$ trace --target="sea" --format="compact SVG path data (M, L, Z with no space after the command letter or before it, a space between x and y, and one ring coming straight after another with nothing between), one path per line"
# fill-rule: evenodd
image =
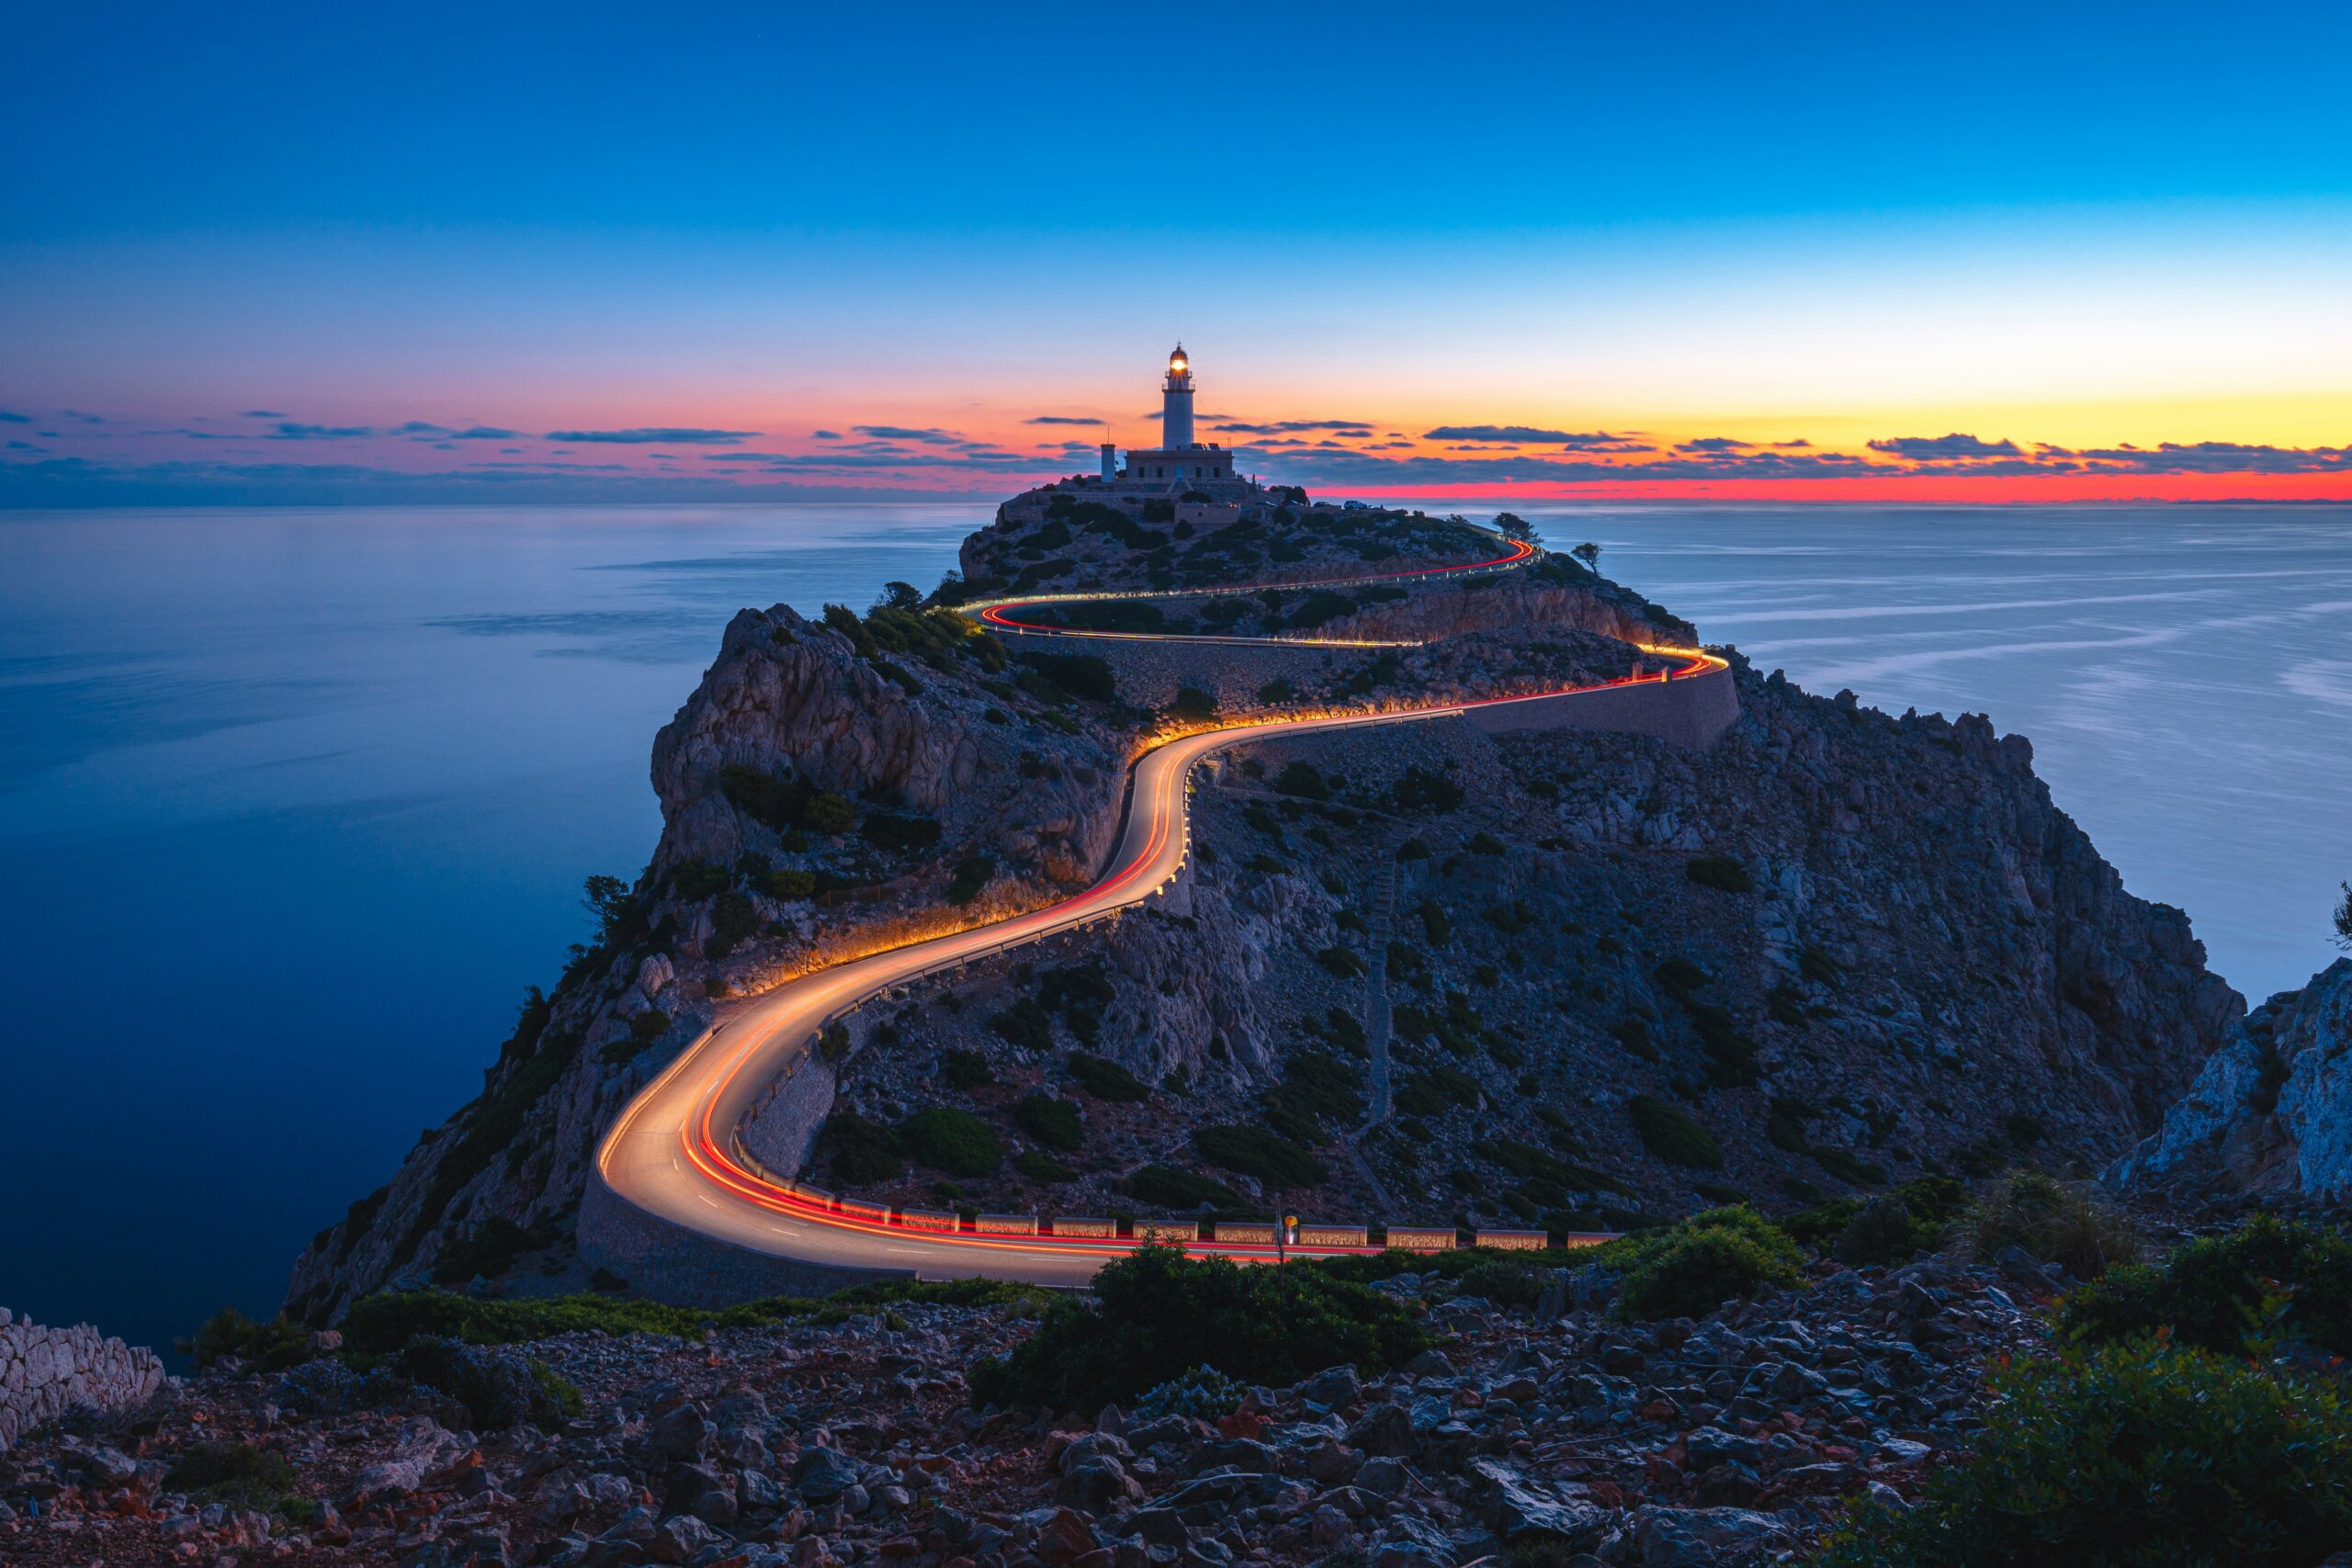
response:
M651 736L688 696L741 606L867 604L887 581L933 584L989 504L0 512L0 1304L45 1323L85 1321L160 1349L224 1303L266 1316L302 1244L386 1179L419 1134L477 1092L528 984L548 984L589 926L582 879L639 869L661 827L647 773ZM1550 545L1600 544L1601 569L1812 690L1899 711L1981 712L2033 741L2040 774L2138 895L2188 909L2216 968L2251 998L2299 985L2331 957L2327 917L2352 854L2352 507L2311 504L2028 508L1517 504Z

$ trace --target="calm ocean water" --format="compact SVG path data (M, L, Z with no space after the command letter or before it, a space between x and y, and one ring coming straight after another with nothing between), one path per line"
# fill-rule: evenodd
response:
M933 582L987 505L0 513L0 942L11 985L0 1015L0 1305L161 1344L225 1301L266 1313L302 1240L386 1177L418 1133L473 1094L526 982L548 982L588 923L576 900L583 875L639 869L660 826L646 775L650 736L685 697L741 604L866 603L886 579ZM1849 686L1877 706L1983 712L2034 739L2041 773L2137 893L2188 908L2221 971L2252 996L2300 982L2325 959L2325 910L2352 858L2352 508L1904 509L1522 507L1554 543L1601 542L1604 568L1819 692Z

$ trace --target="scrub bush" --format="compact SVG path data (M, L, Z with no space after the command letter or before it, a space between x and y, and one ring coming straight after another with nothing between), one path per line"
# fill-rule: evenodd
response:
M1242 1383L1283 1387L1333 1366L1351 1364L1370 1375L1401 1365L1429 1343L1408 1305L1316 1269L1241 1267L1223 1258L1187 1259L1174 1247L1148 1247L1099 1272L1091 1303L1065 1303L1007 1357L981 1362L969 1373L973 1402L1070 1410L1125 1401L1206 1366Z
M1804 1257L1795 1241L1749 1207L1733 1206L1711 1210L1672 1225L1609 1243L1592 1255L1593 1261L1625 1269L1617 1304L1618 1314L1631 1321L1706 1315L1728 1300L1747 1298L1770 1290L1788 1288L1799 1283Z
M1654 1156L1668 1163L1689 1168L1721 1169L1725 1160L1720 1145L1710 1133L1680 1110L1653 1096L1639 1095L1627 1101L1626 1111L1645 1148Z
M1018 1102L1013 1111L1014 1122L1038 1143L1046 1147L1066 1152L1077 1150L1083 1143L1083 1127L1076 1108L1068 1101L1034 1092Z
M2237 1568L2315 1564L2352 1538L2352 1415L2335 1390L2293 1378L2269 1376L2245 1363L2148 1339L2011 1366L1990 1378L1997 1398L1971 1452L1930 1476L1922 1497L1907 1509L1868 1500L1857 1506L1817 1560L1817 1568L1938 1568L2065 1563L2071 1568L2142 1568L2156 1564L2231 1564Z
M901 1122L898 1130L898 1144L915 1163L952 1177L977 1178L992 1174L1003 1161L1002 1145L997 1134L978 1118L967 1111L944 1106L923 1109Z
M2038 1171L2015 1171L1985 1190L1969 1222L1971 1252L1979 1262L1993 1262L2007 1247L2017 1245L2039 1259L2058 1262L2080 1279L2097 1279L2112 1265L2137 1261L2140 1239L2119 1214L2086 1187L2064 1183Z
M2260 1213L2234 1232L2192 1241L2156 1264L2115 1266L2098 1280L2070 1292L2062 1302L2060 1322L2065 1331L2083 1341L2107 1343L2162 1331L2179 1343L2223 1354L2242 1351L2256 1335L2296 1339L2336 1355L2352 1354L2352 1241L2335 1230Z
M1244 1125L1215 1125L1197 1128L1192 1136L1202 1156L1211 1164L1280 1188L1317 1186L1329 1178L1328 1169L1309 1153L1268 1128Z

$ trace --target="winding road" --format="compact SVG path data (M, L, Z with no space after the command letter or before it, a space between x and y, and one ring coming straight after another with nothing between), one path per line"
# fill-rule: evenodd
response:
M595 1177L615 1198L657 1220L761 1255L843 1269L915 1272L929 1280L981 1276L1073 1287L1140 1242L1099 1236L980 1234L955 1227L955 1218L899 1211L840 1197L762 1169L736 1135L749 1113L776 1080L797 1068L827 1023L861 1003L931 974L1108 918L1165 891L1186 867L1189 852L1189 782L1194 765L1215 751L1269 737L1415 722L1721 671L1726 661L1697 649L1646 649L1682 661L1679 671L1477 701L1397 710L1331 712L1232 723L1159 742L1132 764L1132 801L1110 871L1091 888L1063 902L989 924L865 955L794 979L729 1009L635 1097L599 1145ZM1014 635L1124 638L1153 635L1024 625L1012 611L1095 598L1198 598L1209 590L1157 593L1063 594L965 605L989 626ZM1510 554L1468 565L1227 590L1254 592L1511 570L1537 558L1532 546L1514 543ZM1277 1251L1270 1242L1199 1240L1186 1250L1270 1262ZM1367 1249L1290 1246L1289 1254L1306 1256ZM1195 636L1169 640L1259 643L1261 638ZM1291 639L1320 646L1396 646L1328 639Z

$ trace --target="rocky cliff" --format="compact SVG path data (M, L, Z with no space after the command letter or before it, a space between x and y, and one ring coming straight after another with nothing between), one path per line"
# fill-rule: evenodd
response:
M2342 959L2319 974L2302 990L2276 994L2233 1028L2224 1044L2208 1058L2185 1096L2165 1113L2162 1128L2105 1173L2109 1184L2126 1191L2199 1201L2217 1195L2341 1201L2352 1188L2352 959Z
M1927 1170L1985 1171L2018 1159L2095 1168L2151 1129L2240 1011L2177 911L2134 899L2031 773L2030 747L1979 719L1884 716L1738 668L1741 719L1709 750L1564 731L1493 735L1454 719L1251 746L1234 752L1196 804L1197 865L1182 899L921 987L835 1043L840 1102L818 1147L819 1178L878 1200L1065 1212L1248 1209L1273 1197L1336 1217L1609 1227L1736 1195L1775 1208ZM1038 491L967 544L965 581L813 621L783 608L738 615L710 671L653 750L665 831L642 877L591 886L601 926L548 997L534 994L476 1100L423 1140L390 1182L319 1235L295 1269L288 1306L316 1320L398 1279L574 1271L569 1233L601 1131L724 1000L854 952L1043 904L1099 873L1121 818L1125 764L1159 725L1197 721L1159 642L1001 643L947 607L990 584L1198 589L1149 607L1162 627L1431 640L1419 648L1297 650L1296 674L1206 687L1227 707L1387 703L1533 690L1623 674L1653 637L1687 642L1691 628L1645 599L1555 558L1501 576L1242 595L1206 589L1316 567L1382 570L1487 558L1493 537L1451 520L1282 504L1141 516ZM1067 613L1136 614L1132 600Z

